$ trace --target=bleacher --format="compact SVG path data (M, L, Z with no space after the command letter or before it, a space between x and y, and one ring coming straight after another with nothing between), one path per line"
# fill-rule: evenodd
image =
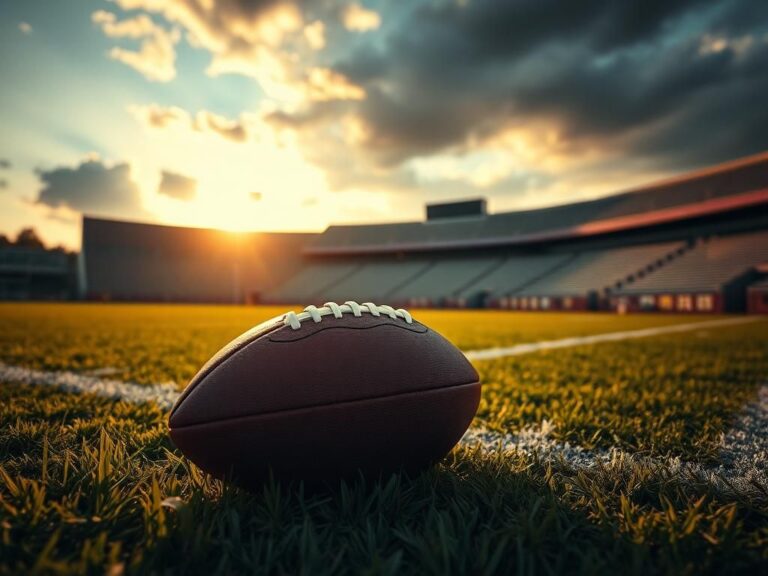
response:
M762 231L753 233L715 238L700 242L693 248L669 264L625 286L616 293L620 294L643 294L719 291L724 285L758 265L768 261L768 232Z
M417 277L426 274L433 264L433 260L423 259L415 259L407 261L374 261L363 266L322 291L323 298L334 301L341 302L349 300L362 301L388 301L391 294Z
M684 249L684 243L675 242L590 251L576 254L567 263L513 294L521 296L585 296L591 292L600 292L614 287L616 284L646 273Z
M73 260L64 251L12 246L0 247L0 300L57 299L67 299L74 296L74 286L70 280L73 270Z
M573 258L574 254L559 254L527 255L514 255L509 257L499 266L490 273L480 278L461 291L457 296L464 301L469 301L482 295L498 297L514 293L556 269Z
M446 299L455 297L467 287L502 264L504 260L500 257L478 257L443 257L422 274L398 288L389 295L389 300L396 303L408 303L422 305L442 305Z
M356 261L334 261L328 262L310 263L303 268L299 272L278 288L275 293L267 293L265 301L276 301L292 303L312 303L324 299L332 287L363 267L363 263Z

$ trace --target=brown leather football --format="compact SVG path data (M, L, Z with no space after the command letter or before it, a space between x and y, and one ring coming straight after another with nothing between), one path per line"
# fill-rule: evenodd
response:
M290 312L265 322L240 336L217 353L192 380L169 415L170 438L187 457L208 473L252 486L271 472L278 478L315 480L337 478L361 471L366 474L419 470L444 457L463 435L475 415L481 394L478 374L461 352L441 335L413 319L407 311L368 303L348 302L342 305L327 303L321 309L310 305L301 313Z

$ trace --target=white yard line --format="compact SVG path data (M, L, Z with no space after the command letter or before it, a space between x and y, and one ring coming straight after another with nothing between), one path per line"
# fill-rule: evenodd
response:
M528 455L536 454L545 461L556 463L562 461L574 468L580 469L602 467L623 468L637 462L663 467L667 473L677 475L682 482L690 478L707 483L723 492L758 496L764 499L768 494L768 385L764 385L759 389L757 399L744 407L732 427L721 439L719 461L716 465L707 466L674 458L650 458L629 453L617 448L597 450L588 450L582 447L553 439L554 426L546 420L539 425L525 428L514 434L505 434L481 428L474 428L467 431L460 442L469 448L478 447L487 452L522 452Z
M20 367L10 366L0 363L0 383L13 383L55 387L72 393L88 393L138 404L149 402L154 402L163 408L170 409L180 393L176 385L172 383L144 385L134 383L103 379L96 376L65 371L41 371Z
M465 356L470 360L487 360L510 356L517 356L545 350L557 349L606 342L618 341L711 328L743 324L761 320L761 318L751 316L747 317L730 318L681 324L626 331L599 334L587 336L565 338L557 340L520 344L508 347L499 347L465 352Z

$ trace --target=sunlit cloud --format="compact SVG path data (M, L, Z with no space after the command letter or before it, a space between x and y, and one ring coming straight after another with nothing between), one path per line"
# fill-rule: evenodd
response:
M197 191L197 182L195 179L176 173L163 170L161 174L160 184L158 190L158 194L164 195L175 199L188 202L195 199Z
M115 163L107 163L92 155L73 167L63 166L47 170L38 170L38 176L41 186L37 196L36 203L54 208L64 207L74 211L112 215L120 214L126 217L136 217L144 214L139 189L133 178L131 166L127 162Z
M141 14L129 19L118 21L116 15L100 9L92 14L92 22L98 25L109 38L126 38L142 40L139 49L134 51L119 47L113 47L109 52L110 58L121 62L133 68L151 81L167 82L176 77L175 63L176 59L176 53L175 44L180 40L180 32L175 29L170 31L156 24L146 14Z
M726 51L731 51L738 57L744 56L755 44L755 40L752 35L745 35L738 37L730 37L719 35L705 34L702 38L699 47L699 53L704 56L720 53Z
M212 132L233 142L241 143L255 136L253 132L256 119L244 113L236 121L206 110L200 110L194 116L179 107L165 107L155 104L143 105L130 106L129 111L147 128L161 130L179 128L189 128L198 132Z
M304 87L306 98L311 101L350 100L363 100L366 96L365 90L361 87L355 84L343 75L330 69L324 68L314 68L309 71Z
M304 35L311 48L316 51L324 48L326 44L325 31L325 24L320 20L318 20L304 27Z
M18 24L18 29L24 34L31 34L33 31L33 27L27 22L23 21Z
M345 27L349 30L360 32L364 32L377 29L381 24L381 16L375 11L364 7L357 3L352 3L345 8L342 15L342 20Z

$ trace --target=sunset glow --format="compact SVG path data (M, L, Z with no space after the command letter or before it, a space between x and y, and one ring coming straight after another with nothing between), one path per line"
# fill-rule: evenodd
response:
M717 2L710 11L667 5L650 22L639 24L632 10L616 6L574 28L571 16L526 2L497 5L489 0L398 3L342 0L308 5L292 1L130 0L54 3L35 0L3 3L0 30L0 61L3 138L0 142L0 233L12 236L23 226L35 226L47 242L77 248L82 213L120 219L236 230L322 230L330 224L420 219L424 203L483 196L493 211L544 206L614 193L668 175L764 150L766 111L757 95L768 91L762 62L768 52L768 25L759 15L746 24L739 18L741 2ZM495 29L505 30L504 38L488 36Z

